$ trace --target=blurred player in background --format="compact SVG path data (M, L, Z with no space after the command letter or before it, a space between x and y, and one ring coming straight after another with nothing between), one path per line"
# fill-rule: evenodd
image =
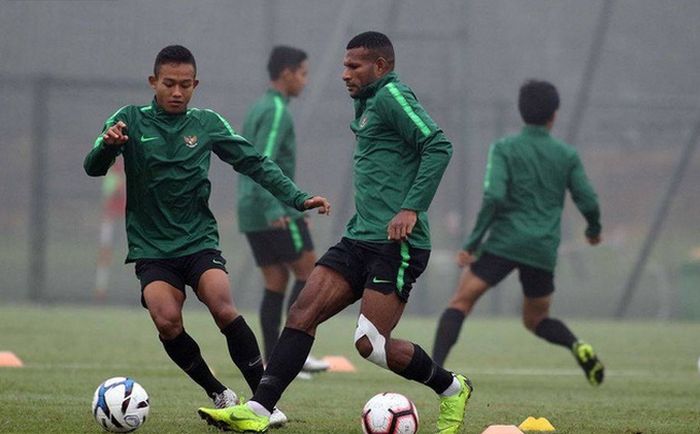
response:
M126 203L126 190L124 169L122 160L116 160L114 165L110 169L105 177L102 187L103 204L99 237L98 244L98 253L96 273L95 298L99 301L103 301L106 299L114 248L114 230L116 221L122 219L124 215Z
M354 341L357 351L367 360L404 378L422 383L434 390L440 398L440 411L436 431L442 434L458 433L463 425L467 402L473 388L464 375L455 375L436 365L420 346L409 341L395 338L391 334L402 316L413 284L427 266L431 246L427 211L452 154L452 145L419 103L411 89L400 81L394 69L394 48L388 36L377 32L365 32L354 37L347 45L342 78L350 95L354 99L355 115L350 127L356 138L353 172L356 212L347 225L343 238L318 261L299 297L290 310L286 325L270 358L264 375L253 397L247 403L221 410L201 408L198 413L211 424L240 432L265 432L270 424L269 417L281 395L302 368L314 342L317 326L361 299L361 305Z
M259 312L263 338L265 361L269 357L279 337L284 299L291 271L295 279L287 305L287 312L297 297L317 261L306 218L303 213L285 204L247 176L240 176L238 186L238 213L239 229L246 235L257 265L261 270L265 286ZM307 54L302 50L287 46L277 46L271 51L267 65L270 81L269 88L263 96L255 102L248 112L241 134L253 144L258 152L273 160L290 179L294 180L296 164L296 147L294 126L291 114L287 107L290 99L299 96L307 84L308 68ZM327 370L329 366L327 362L309 356L304 365L304 372L315 372Z
M600 211L596 195L589 182L578 154L574 148L554 138L550 134L559 106L559 96L555 87L548 82L532 80L524 83L520 88L518 107L525 125L519 135L502 138L491 145L485 175L483 201L474 229L457 258L458 264L464 268L456 292L441 316L435 338L433 359L442 366L451 348L457 340L464 318L470 313L478 299L489 289L517 269L524 294L523 319L525 327L536 335L554 344L562 346L571 351L591 384L600 385L604 378L604 368L591 345L578 339L561 320L549 317L549 313L554 287L554 272L560 237L560 226L566 191L570 192L574 202L587 221L585 236L589 244L596 245L601 241ZM482 240L488 230L489 236L482 246Z
M141 283L142 305L148 309L166 352L175 363L202 387L218 409L237 404L237 396L214 376L203 359L198 344L184 329L182 311L186 296L185 287L190 285L199 300L205 304L226 340L230 356L252 390L256 389L263 373L262 359L255 336L234 305L224 259L217 247L219 238L216 221L208 205L211 187L208 174L212 152L240 173L248 175L273 193L276 197L299 210L314 208L326 213L330 206L324 198L302 192L269 158L259 154L247 140L235 133L226 120L214 111L187 108L197 84L195 59L187 48L174 45L163 48L156 57L153 75L148 78L155 95L151 104L143 106L128 105L120 109L107 120L91 151L85 158L84 167L89 176L104 176L119 154L123 157L127 183L126 229L129 249L126 262L135 262L135 272ZM287 418L276 410L276 421L283 423Z

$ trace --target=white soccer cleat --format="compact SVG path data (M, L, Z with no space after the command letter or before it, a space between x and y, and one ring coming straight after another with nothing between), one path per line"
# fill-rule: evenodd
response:
M275 407L269 418L269 426L272 428L277 428L282 426L288 422L288 418L279 408Z
M226 389L220 393L216 394L215 393L213 398L214 404L217 409L221 409L234 406L239 404L239 399L237 395L231 389Z
M312 373L327 371L330 367L330 365L327 361L320 359L316 358L312 356L308 356L301 371Z

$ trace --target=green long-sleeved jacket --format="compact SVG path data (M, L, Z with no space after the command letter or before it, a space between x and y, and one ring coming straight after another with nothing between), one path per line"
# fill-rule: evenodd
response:
M570 191L573 201L588 223L585 233L588 237L598 236L601 230L600 212L596 194L589 182L578 154L574 148L551 137L547 128L542 126L526 125L519 135L502 138L491 145L485 174L483 200L474 229L464 246L464 250L473 251L477 249L488 230L489 234L482 247L484 251L532 266L551 271L555 269L557 252L560 241L560 225L566 190Z
M217 248L219 239L216 221L208 205L211 187L208 175L211 152L215 153L220 159L232 165L235 170L252 178L289 205L301 210L304 202L310 195L300 190L270 159L259 154L247 140L235 133L226 120L214 111L192 108L181 114L168 114L159 107L154 100L150 106L129 105L120 109L105 122L103 132L121 120L126 124L129 139L122 147L114 147L104 144L101 133L84 162L84 168L89 176L103 176L119 154L123 155L127 186L126 227L129 251L125 262L132 262L138 259L180 257L208 248Z
M294 180L296 163L296 150L295 135L292 117L287 108L288 99L277 90L269 89L264 95L253 104L246 117L241 134L252 143L258 152L273 160L290 179ZM238 186L238 212L239 230L244 233L271 229L270 223L282 217L288 217L295 219L302 215L299 211L286 205L251 179L245 176L240 176Z
M345 236L351 239L378 242L387 242L387 227L392 218L402 209L417 210L418 220L408 240L412 247L430 249L430 231L426 212L432 200L452 154L452 146L441 130L425 111L410 88L401 82L396 73L391 72L364 88L355 99L355 118L350 126L356 137L354 160L355 214L347 224Z

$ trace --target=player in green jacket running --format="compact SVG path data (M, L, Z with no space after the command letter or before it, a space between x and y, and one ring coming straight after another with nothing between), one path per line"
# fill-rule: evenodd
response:
M186 296L185 285L189 285L208 308L216 324L225 336L231 358L241 371L251 389L255 390L264 371L256 338L234 305L224 259L218 249L217 225L208 205L210 186L208 171L212 153L258 182L287 204L300 210L318 208L321 213L329 211L329 203L323 198L302 192L270 159L259 154L248 141L234 132L226 120L214 111L187 108L197 84L195 58L187 48L176 45L163 48L156 57L153 76L148 78L155 95L151 105L123 107L107 120L91 151L84 160L84 167L89 176L103 176L119 155L123 156L127 187L126 224L128 247L127 262L135 262L135 270L141 284L143 306L148 309L166 351L172 360L205 390L219 409L238 402L236 395L215 378L204 361L197 343L183 328L182 311Z
M287 311L297 297L317 261L306 217L296 209L286 205L248 177L241 175L238 185L238 218L240 231L245 234L264 279L264 291L259 313L263 339L265 360L269 357L279 337L284 297L288 284L290 272L294 275L295 281L287 303ZM292 117L287 107L290 99L300 95L307 83L308 69L307 55L302 49L286 46L277 46L271 51L267 66L270 79L270 88L252 106L247 115L241 132L255 147L258 151L274 161L290 179L294 179L296 164L296 147L294 127ZM314 372L328 370L328 362L309 356L304 365L304 372Z
M523 319L525 326L538 336L550 342L570 349L592 385L599 385L604 379L604 368L590 344L578 340L562 321L549 317L549 310L554 289L553 277L560 238L560 225L566 190L570 192L574 202L587 221L586 238L590 245L597 245L601 239L600 212L596 195L589 182L578 154L573 147L553 138L550 134L559 105L559 96L555 87L547 82L531 80L524 83L520 89L518 106L525 125L520 134L500 139L491 145L485 174L483 202L475 227L457 259L460 266L465 267L455 294L441 317L435 339L433 359L442 366L450 349L457 340L462 323L480 297L514 270L518 269L524 294ZM474 263L474 256L478 249L482 253ZM489 234L485 242L480 243L488 230Z
M342 77L355 106L355 117L351 124L356 140L354 159L355 214L347 225L344 237L319 260L295 304L291 308L285 327L270 358L264 375L253 397L245 404L221 410L201 408L199 415L213 425L240 432L265 432L269 425L269 416L283 392L301 369L313 343L317 326L360 299L360 313L354 339L356 350L366 359L405 378L423 383L440 395L440 412L437 431L442 434L456 433L461 429L468 399L472 390L469 380L462 375L455 375L436 365L419 345L390 336L404 311L413 284L426 267L430 251L430 240L427 211L451 156L452 146L441 130L424 110L409 87L401 82L394 71L394 48L388 37L378 32L366 32L356 36L347 44Z

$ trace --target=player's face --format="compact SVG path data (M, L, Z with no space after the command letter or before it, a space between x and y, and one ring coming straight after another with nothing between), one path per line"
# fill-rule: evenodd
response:
M293 97L297 97L301 94L308 82L308 61L304 60L293 72L290 68L285 71L286 76L286 80L288 95Z
M343 64L344 68L342 78L351 97L356 97L365 86L375 81L380 77L381 67L378 65L377 58L370 53L365 47L359 47L347 50L345 56Z
M184 63L171 63L161 65L156 76L149 77L149 82L155 93L157 104L168 113L181 113L185 111L195 89L199 82L195 77L195 70L193 65Z

